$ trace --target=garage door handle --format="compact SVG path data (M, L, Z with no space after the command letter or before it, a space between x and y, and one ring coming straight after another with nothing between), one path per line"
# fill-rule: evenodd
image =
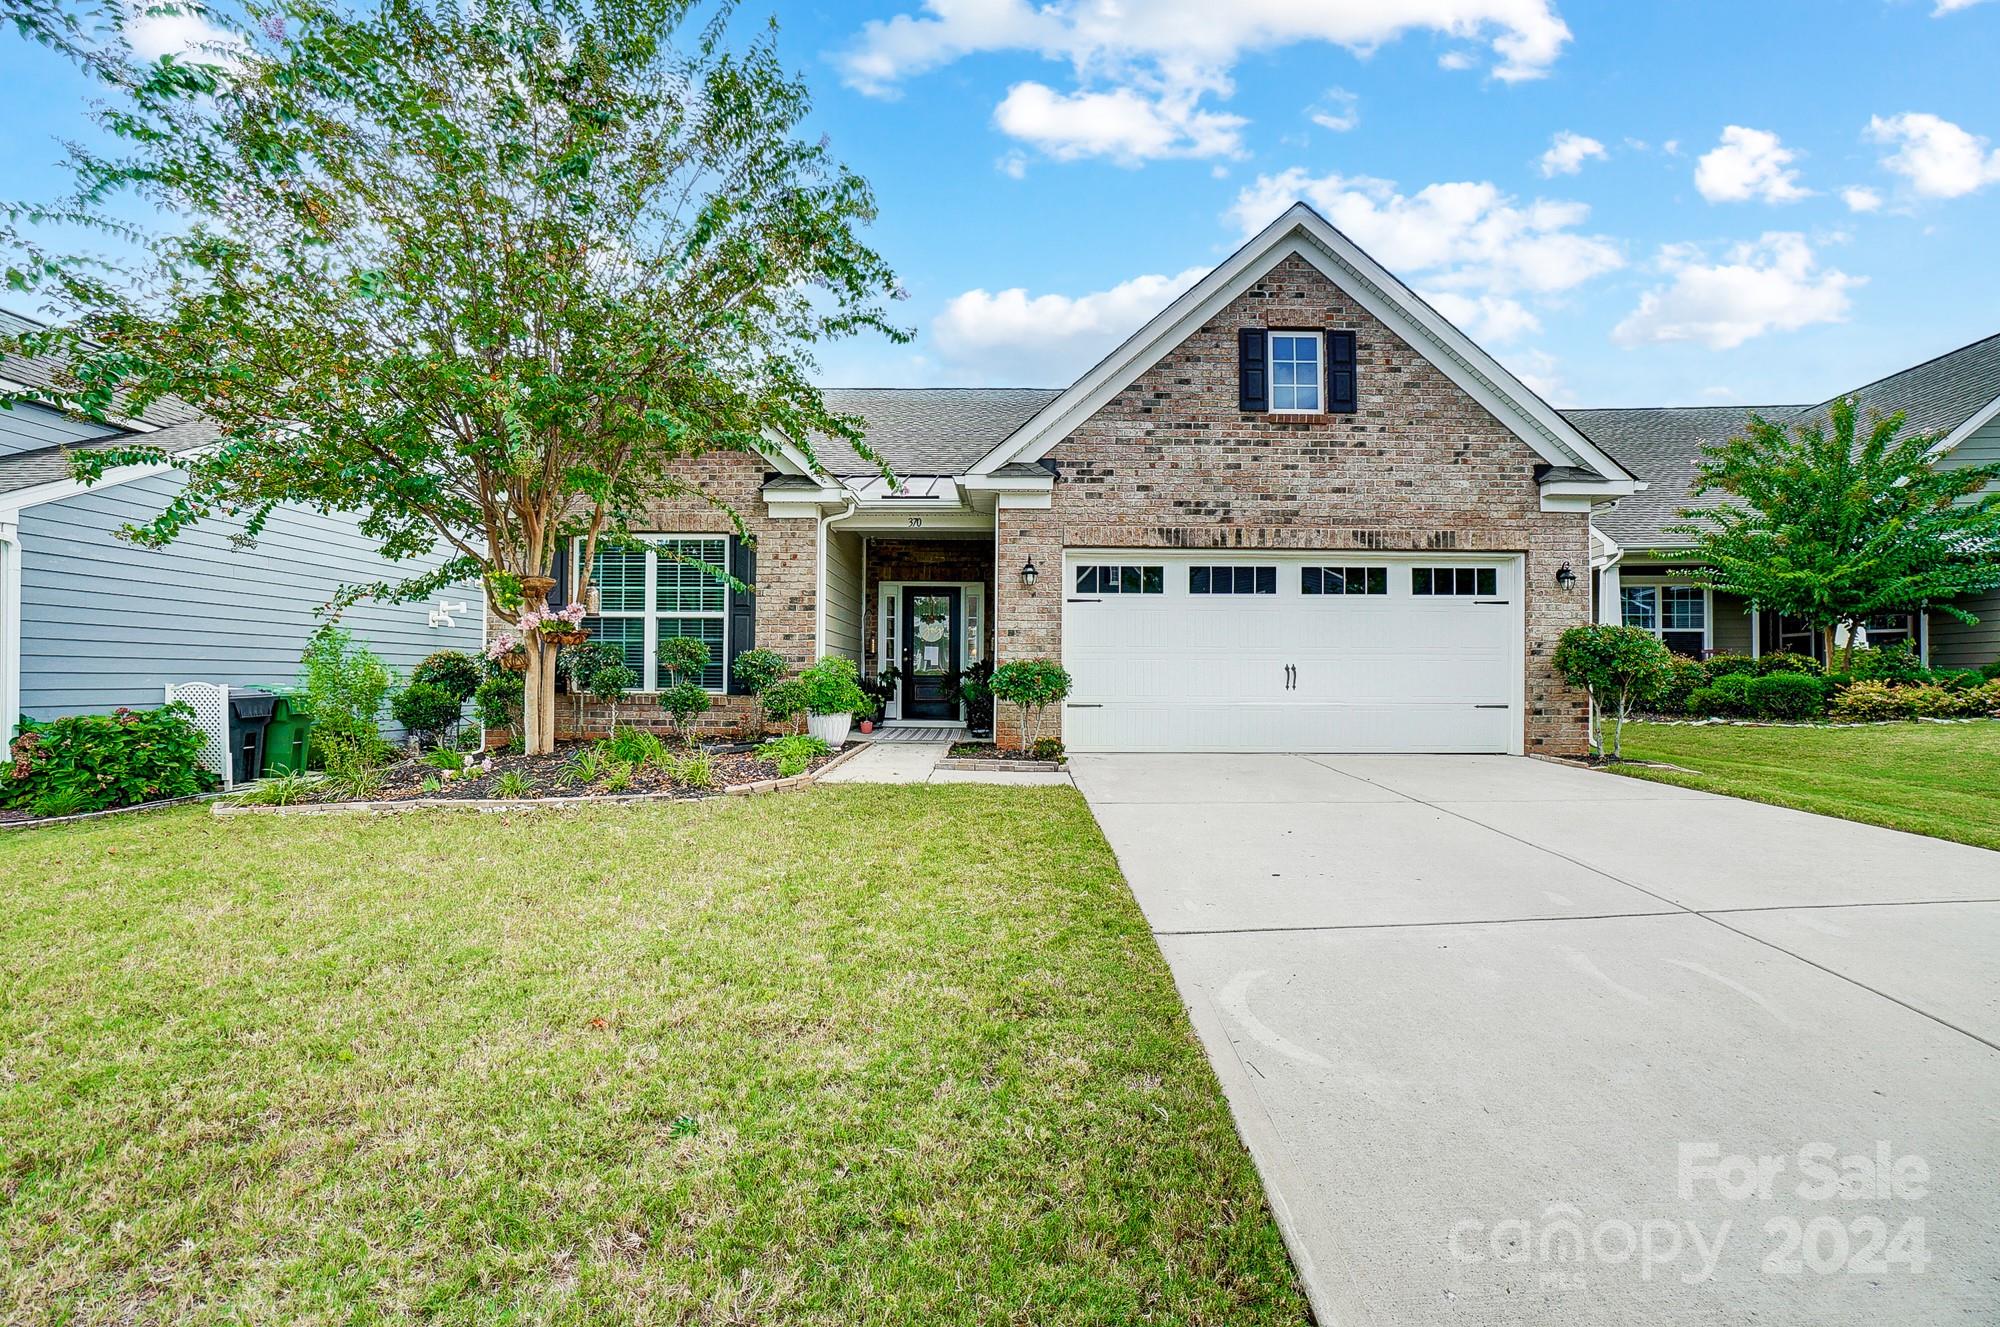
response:
M1065 707L1071 709L1082 708L1103 708L1103 703L1088 703L1070 702Z
M1483 709L1497 709L1504 710L1512 708L1511 703L1477 703L1472 707Z
M1505 606L1512 601L1500 600L1474 600L1475 605L1486 605Z
M1077 598L1073 597L1066 600L1069 603L1099 603L1103 600L1095 598Z

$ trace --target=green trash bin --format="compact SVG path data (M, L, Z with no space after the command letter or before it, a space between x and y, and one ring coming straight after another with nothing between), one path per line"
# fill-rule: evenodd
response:
M279 692L264 736L264 761L261 772L265 777L306 771L309 751L309 736L312 720L293 695Z

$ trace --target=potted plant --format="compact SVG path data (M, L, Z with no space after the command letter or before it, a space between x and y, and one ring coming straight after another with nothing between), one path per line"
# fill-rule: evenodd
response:
M509 672L526 673L529 667L529 658L526 644L522 637L511 631L502 631L494 637L485 650L486 658L499 667Z
M589 630L582 625L586 612L584 603L576 602L558 610L541 609L530 611L522 616L519 626L523 635L531 631L539 632L544 642L560 646L572 646L580 644L589 638Z
M803 689L810 733L837 750L848 739L855 716L873 714L874 701L859 685L856 667L853 662L841 656L829 655L803 671L798 679Z

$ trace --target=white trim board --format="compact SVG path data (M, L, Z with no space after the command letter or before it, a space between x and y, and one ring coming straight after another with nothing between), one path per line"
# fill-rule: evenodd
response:
M1006 463L1039 461L1062 440L1284 259L1297 255L1315 266L1390 330L1400 335L1553 466L1593 468L1613 485L1629 486L1636 478L1313 209L1298 202L1134 334L971 467L969 474L984 477Z

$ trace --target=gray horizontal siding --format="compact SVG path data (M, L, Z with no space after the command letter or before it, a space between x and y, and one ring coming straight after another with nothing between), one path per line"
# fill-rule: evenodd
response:
M288 507L277 512L252 547L240 548L229 542L240 521L207 521L163 550L143 549L114 536L119 527L155 516L182 480L164 475L25 509L22 513L22 711L35 719L160 704L165 684L196 680L284 688L294 684L306 639L322 620L316 613L343 585L408 579L438 565L435 557L390 564L351 520ZM343 623L400 674L438 648L476 651L481 643L478 589L464 585L441 596L468 607L452 628L430 628L427 604L360 604L343 614Z
M30 404L21 404L8 408L0 408L0 456L109 436L117 431L108 427L74 420L58 412ZM5 376L5 364L0 361L0 378Z
M1933 611L1930 616L1930 656L1933 667L1981 667L2000 659L2000 589L1963 601L1959 605L1980 619L1976 626L1969 627L1939 612Z
M1719 653L1751 654L1753 620L1747 609L1745 601L1739 596L1717 592L1712 595L1712 613L1711 634L1712 648Z

